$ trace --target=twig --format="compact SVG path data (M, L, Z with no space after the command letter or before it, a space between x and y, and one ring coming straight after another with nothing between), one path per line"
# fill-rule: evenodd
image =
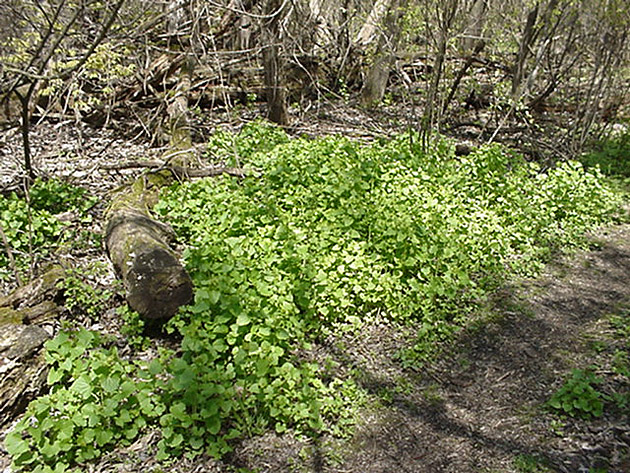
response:
M210 177L225 174L241 178L256 175L239 168L221 167L198 169L193 169L175 165L168 165L155 161L139 161L137 162L131 162L109 165L101 165L99 169L110 170L119 170L145 168L159 170L167 170L172 172L175 176L180 178L191 177Z
M33 219L31 203L30 196L30 184L28 178L25 178L23 182L26 203L27 203L28 231L28 236L29 258L30 262L29 267L29 279L32 280L34 275L35 259L33 248Z

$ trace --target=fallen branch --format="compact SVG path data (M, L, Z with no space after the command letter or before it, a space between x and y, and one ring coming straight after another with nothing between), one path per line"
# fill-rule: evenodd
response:
M242 169L229 167L219 167L199 169L185 167L173 164L169 165L155 161L138 161L108 165L101 165L99 169L110 170L120 170L144 168L158 170L166 170L172 172L176 178L197 177L209 177L218 176L224 174L230 175L235 177L244 178L253 175Z

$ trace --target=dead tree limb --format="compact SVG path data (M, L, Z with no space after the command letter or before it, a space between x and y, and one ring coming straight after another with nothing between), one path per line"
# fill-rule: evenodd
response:
M116 171L120 170L144 168L158 170L169 170L177 179L183 179L189 177L212 177L224 174L240 178L245 178L253 174L241 168L225 167L217 167L197 169L195 168L187 168L177 165L168 165L155 161L136 161L109 165L101 165L99 169Z
M169 226L151 218L148 211L156 198L156 191L170 176L156 174L151 176L142 176L132 185L118 193L108 211L105 238L107 251L117 273L123 282L126 298L131 308L147 319L166 319L174 315L180 306L187 304L192 299L192 281L179 261L178 255L170 246L174 239L174 232Z

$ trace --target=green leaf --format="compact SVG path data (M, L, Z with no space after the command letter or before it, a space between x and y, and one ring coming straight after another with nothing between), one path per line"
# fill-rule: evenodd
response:
M237 317L236 324L239 326L245 326L249 324L250 324L251 320L249 316L247 314L243 313L242 313Z
M155 376L163 372L163 367L161 363L158 359L153 359L155 360L152 360L148 367L148 369L151 375Z
M206 426L208 430L208 432L214 435L218 434L221 428L221 421L220 416L216 415L206 419Z
M90 379L86 375L82 375L74 381L70 387L70 391L77 393L82 399L86 399L92 395L92 387L90 383Z
M120 385L119 381L117 378L109 377L103 381L102 386L105 391L106 392L111 394L112 393L116 392Z
M107 445L113 438L113 432L109 430L97 430L95 438L97 445L102 446L100 447Z
M189 440L189 444L192 449L197 450L201 449L203 446L204 442L202 438L198 437L194 437Z
M218 291L214 290L209 292L209 299L211 304L217 304L221 296L221 293Z
M549 405L554 408L556 409L560 409L562 405L560 400L557 398L553 398L549 401Z
M61 370L53 368L50 368L50 369L47 376L47 383L50 387L51 386L57 383L63 379L65 373Z
M170 439L169 440L168 442L169 446L173 447L177 447L182 443L183 439L183 438L182 434L178 433Z
M13 457L17 457L26 452L30 449L28 441L22 438L21 434L13 431L6 436L4 443L5 448Z

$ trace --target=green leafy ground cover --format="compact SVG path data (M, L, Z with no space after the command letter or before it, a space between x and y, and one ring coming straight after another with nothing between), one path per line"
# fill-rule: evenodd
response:
M415 363L426 358L459 327L464 326L478 303L509 275L534 273L553 250L579 245L585 231L614 219L621 199L607 187L598 171L586 172L580 163L567 162L547 171L498 146L482 148L465 157L455 157L452 144L438 137L424 153L408 135L363 145L341 137L289 139L281 130L255 123L236 136L220 131L208 145L210 156L234 155L233 162L260 170L262 175L241 180L227 176L180 184L168 190L155 211L173 226L186 246L184 258L195 284L195 302L182 310L164 329L182 338L178 351L164 349L151 363L123 360L108 340L86 330L64 332L48 344L50 394L33 402L6 442L16 468L36 472L60 472L94 458L116 445L126 445L151 428L162 431L156 455L163 460L205 452L219 457L231 449L231 441L273 429L280 433L290 429L298 435L349 435L357 413L368 397L351 377L343 377L309 359L310 346L343 328L360 326L362 319L376 311L397 322L415 327L418 342L401 356L402 363ZM129 334L143 326L126 313ZM138 333L133 336L134 346L143 346Z
M94 204L94 199L85 198L85 190L57 180L50 180L46 181L38 179L29 189L28 198L18 195L14 192L8 195L0 195L0 221L15 259L18 270L23 273L35 257L41 260L47 256L62 242L64 224L55 215L68 211L76 211L83 215L85 210ZM5 247L0 252L0 278L7 279L14 276L10 270Z
M586 166L590 168L598 166L604 174L627 179L630 178L630 132L626 131L600 140L594 144L593 149L582 156L581 161Z

